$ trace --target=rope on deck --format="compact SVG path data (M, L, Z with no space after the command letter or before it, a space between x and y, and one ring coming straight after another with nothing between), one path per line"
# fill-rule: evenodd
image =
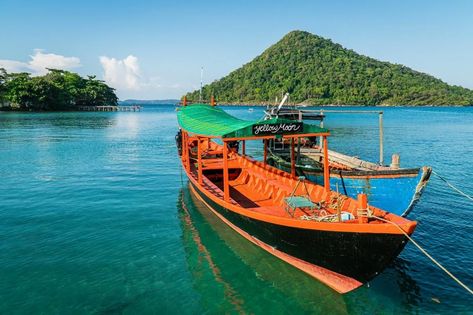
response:
M471 289L465 284L456 277L449 271L436 260L424 249L405 232L398 224L373 215L369 217L375 218L384 222L392 224L396 226L414 245L426 256L442 270L468 292L473 295L473 290Z
M461 195L465 197L471 201L473 201L473 197L465 193L453 185L447 180L433 170L432 171L433 175L434 174L447 184L450 187Z

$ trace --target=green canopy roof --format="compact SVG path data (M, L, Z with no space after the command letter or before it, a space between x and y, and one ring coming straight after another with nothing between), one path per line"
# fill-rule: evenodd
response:
M177 116L179 125L185 130L190 133L203 136L227 138L241 138L259 136L276 135L309 134L328 133L328 130L317 126L303 123L299 123L291 120L274 118L269 120L260 120L252 121L239 119L229 114L220 108L208 105L200 104L195 104L182 107L178 110Z

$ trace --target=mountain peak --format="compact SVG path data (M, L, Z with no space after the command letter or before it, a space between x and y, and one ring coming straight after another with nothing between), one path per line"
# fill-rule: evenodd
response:
M295 30L291 31L285 35L284 36L283 38L303 37L305 37L303 36L309 37L313 36L318 37L318 36L309 32L301 30Z
M380 105L473 105L473 91L457 86L451 86L429 75L415 71L405 66L379 61L359 54L327 39L302 30L295 30L288 33L280 40L250 62L221 79L203 87L203 97L208 98L212 95L216 96L219 102L240 103L271 103L285 92L289 92L293 102L316 105L331 104ZM198 90L187 95L191 100L198 96Z

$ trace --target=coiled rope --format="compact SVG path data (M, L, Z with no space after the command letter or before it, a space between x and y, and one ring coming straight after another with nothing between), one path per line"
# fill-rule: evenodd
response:
M465 193L453 185L447 180L433 170L432 171L433 175L434 174L447 184L450 187L460 194L465 197L471 201L473 201L473 197Z
M396 226L414 245L426 256L442 270L468 292L473 295L473 290L471 289L465 284L456 277L436 260L424 249L405 232L399 225L395 223L373 215L369 215L369 217L375 218L384 222L392 224Z

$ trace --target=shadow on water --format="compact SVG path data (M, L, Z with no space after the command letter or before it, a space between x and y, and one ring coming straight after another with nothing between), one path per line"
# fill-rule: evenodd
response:
M349 293L345 296L348 310L350 314L356 314L377 313L381 314L408 313L417 313L423 306L420 285L409 275L412 271L410 262L399 257L391 263L389 267L385 270L368 284L354 291Z
M343 296L339 294L302 272L285 263L246 240L219 219L200 201L195 198L186 187L180 192L177 206L183 232L183 241L189 270L192 276L194 289L200 293L202 307L212 313L226 313L230 312L249 313L315 313L344 314L348 313Z
M126 300L117 299L117 301L110 303L110 304L103 307L101 309L94 313L94 314L99 315L109 315L122 314L126 311L131 307L136 304L142 303L142 300L146 298L147 293L143 293L135 296Z
M403 294L405 301L408 305L418 306L421 301L421 295L420 288L416 281L409 275L409 271L411 268L411 262L408 261L401 258L397 258L390 266L395 272L397 274L396 281L399 287L399 289Z

